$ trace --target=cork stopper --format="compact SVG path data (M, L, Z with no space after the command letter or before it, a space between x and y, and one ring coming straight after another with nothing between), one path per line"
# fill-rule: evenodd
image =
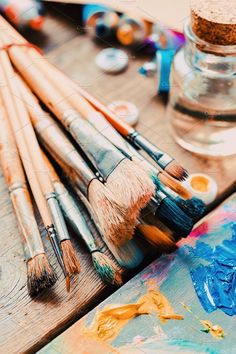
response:
M192 29L195 34L201 39L209 43L216 45L236 45L236 0L191 0L191 17Z

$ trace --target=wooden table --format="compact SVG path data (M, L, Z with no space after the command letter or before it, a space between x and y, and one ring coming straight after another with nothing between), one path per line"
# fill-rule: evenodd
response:
M44 240L50 259L60 277L53 291L46 291L41 295L33 300L27 295L26 282L26 269L23 260L23 254L19 238L19 234L5 182L1 172L0 181L0 193L1 197L0 220L1 247L0 256L1 263L0 292L0 344L1 352L8 353L33 352L46 344L62 331L92 308L114 290L106 287L100 280L91 265L90 257L83 246L79 242L74 242L79 253L82 265L82 271L78 279L73 282L71 292L66 294L64 279L53 255L48 240ZM205 159L194 156L176 145L166 127L165 106L160 98L155 97L155 82L144 78L137 73L138 66L145 60L129 52L130 64L128 69L125 73L115 76L109 76L102 73L95 67L94 56L101 48L90 40L84 35L79 34L81 28L69 16L54 8L54 13L48 15L43 33L33 37L34 42L44 49L49 60L55 63L74 79L79 81L82 86L102 100L107 103L115 99L126 99L132 101L139 107L141 117L138 129L155 142L178 159L192 172L202 171L208 173L217 180L219 187L219 193L216 204L231 193L235 179L235 172L236 158L229 158L222 160ZM105 46L110 46L106 42Z

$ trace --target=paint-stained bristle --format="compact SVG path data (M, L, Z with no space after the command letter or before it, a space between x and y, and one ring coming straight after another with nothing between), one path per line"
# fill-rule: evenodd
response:
M176 248L175 243L170 234L165 233L157 227L156 226L142 223L138 225L138 228L143 235L146 240L153 245L159 248L159 250L164 251L168 251L173 250Z
M91 181L89 186L88 197L98 223L104 236L118 246L122 245L132 238L134 232L135 226L134 221L128 222L126 215L126 209L116 202L116 201L108 188L105 187L102 183L95 179Z
M206 209L206 207L203 201L198 198L194 197L190 198L192 199L185 200L181 198L178 197L176 201L177 201L179 207L188 215L195 221L200 219L204 213Z
M109 259L110 258L103 253L99 251L96 251L92 253L92 258L94 266L97 272L103 281L110 284L118 286L122 285L122 279L120 271L113 261Z
M179 182L175 180L166 173L164 172L162 172L158 174L158 176L160 180L163 184L171 189L181 196L184 199L190 199L192 196L190 192Z
M188 177L188 173L186 169L185 169L174 160L173 160L166 166L165 171L173 177L179 180L184 180Z
M57 279L56 275L52 269L45 254L39 254L27 262L27 273L28 277L27 282L29 295L32 296L36 295L43 290L43 289L48 288L54 285Z
M190 217L189 217L178 207L176 203L169 198L167 197L161 201L161 203L156 212L156 216L168 227L175 233L175 239L179 239L183 237L187 237L191 231L193 227L193 222Z
M134 162L127 159L124 159L117 167L109 177L107 181L107 188L115 193L115 197L120 204L127 208L127 217L134 227L135 223L140 211L150 200L155 191L155 186L147 172L142 169Z
M69 276L70 275L71 275L79 273L80 269L80 264L79 260L77 256L70 240L65 240L60 243L61 245L63 261L65 266L65 269Z

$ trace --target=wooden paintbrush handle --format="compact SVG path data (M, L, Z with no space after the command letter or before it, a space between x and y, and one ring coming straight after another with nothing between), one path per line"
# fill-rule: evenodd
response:
M8 82L5 75L5 71L3 71L3 65L5 68L5 64L9 65L7 55L4 51L0 51L0 74L3 85L1 85L0 90L2 95L3 101L7 114L10 123L14 134L17 145L26 174L33 194L39 210L45 225L50 225L52 222L50 215L48 211L47 206L40 187L38 183L37 177L32 163L30 155L28 151L22 130L19 127L17 113L13 97L11 96L14 94L19 96L17 92L15 92L15 85L13 85L11 80L11 91L8 85Z
M10 194L11 198L21 235L25 258L27 261L37 255L45 253L43 245L34 214L32 205L26 183L22 166L9 124L6 118L6 113L3 106L1 104L0 113L0 156L3 172Z

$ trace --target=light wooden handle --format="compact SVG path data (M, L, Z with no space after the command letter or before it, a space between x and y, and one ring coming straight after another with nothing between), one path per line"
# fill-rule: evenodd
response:
M3 84L0 88L2 95L3 100L6 110L8 118L14 134L17 145L21 158L29 183L37 205L45 225L50 225L52 222L47 206L46 202L41 190L28 149L25 140L22 129L20 129L18 118L18 112L15 105L14 97L19 97L19 92L18 94L17 88L13 81L14 76L9 59L5 51L1 50L0 53L0 74ZM7 78L7 72L9 75L9 70L11 79Z
M14 139L11 129L7 120L7 115L4 107L2 102L0 102L1 106L0 107L0 149L1 163L5 179L9 189L15 188L13 186L19 185L23 186L26 185L26 182L23 169L18 152Z

